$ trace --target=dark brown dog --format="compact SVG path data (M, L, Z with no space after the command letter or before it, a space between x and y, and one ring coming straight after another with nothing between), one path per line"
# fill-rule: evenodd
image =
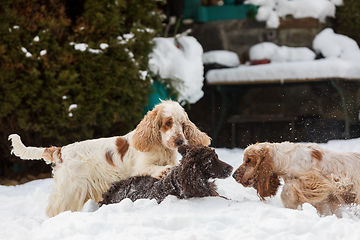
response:
M113 183L109 190L103 194L103 200L99 205L117 203L126 198L136 201L138 199L155 199L159 203L163 201L168 195L174 195L181 199L196 197L219 196L215 183L209 179L220 178L225 178L229 177L233 169L230 165L221 161L218 157L214 150L208 147L202 146L183 145L178 148L179 153L183 156L180 165L173 167L167 175L161 179L157 179L150 176L139 176L133 177Z

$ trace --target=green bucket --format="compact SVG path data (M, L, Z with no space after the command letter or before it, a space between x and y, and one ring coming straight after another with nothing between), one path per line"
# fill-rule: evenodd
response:
M145 107L144 108L144 114L145 114L149 111L150 111L158 104L163 100L171 99L171 97L169 95L169 91L170 90L166 89L165 85L160 82L156 81L155 80L152 86L152 92L150 93L148 101L148 105Z

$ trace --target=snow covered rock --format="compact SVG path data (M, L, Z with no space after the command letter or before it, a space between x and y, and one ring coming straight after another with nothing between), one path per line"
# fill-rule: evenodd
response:
M177 39L180 46L178 46L174 38L154 38L155 46L152 53L150 54L149 67L152 72L159 75L162 79L170 79L179 80L183 83L177 86L179 94L177 101L181 103L187 101L190 103L196 103L204 94L202 90L203 82L203 64L202 59L203 49L199 42L194 37L188 36L182 36Z
M344 35L334 33L333 29L329 28L326 28L315 37L313 41L313 47L315 51L322 54L326 58L340 58L345 60L356 61L360 61L360 51L359 47L356 42L356 41Z
M280 24L280 18L284 18L288 15L291 15L295 18L303 18L310 17L318 19L323 23L327 17L335 17L336 6L344 5L342 0L246 0L245 3L247 4L251 4L260 6L256 18L259 21L265 21L268 28L278 28Z
M283 46L279 47L279 46L273 43L269 42L266 42L257 44L250 48L249 55L251 61L257 60L268 59L272 62L287 62L304 61L311 60L315 59L315 53L309 49L305 47L289 47Z
M238 56L235 52L224 50L212 50L214 51L209 51L204 53L203 56L203 63L206 64L211 64L216 63L224 66L231 67L236 67L240 65L240 61Z

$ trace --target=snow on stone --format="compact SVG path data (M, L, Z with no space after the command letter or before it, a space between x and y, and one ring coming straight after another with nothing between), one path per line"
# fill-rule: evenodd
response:
M204 64L212 64L216 63L224 66L231 67L236 67L240 65L240 61L238 56L235 52L224 50L212 50L214 51L209 51L204 53L202 58Z
M313 43L313 47L317 53L321 53L324 57L329 58L341 58L347 60L360 61L360 52L359 47L356 42L356 41L344 35L334 33L333 29L327 28L318 34L314 39Z
M155 45L152 53L150 53L149 67L152 72L159 75L162 79L171 79L183 81L178 88L179 96L177 100L180 102L187 101L190 103L196 103L204 94L202 90L203 82L203 66L202 57L203 51L202 47L194 37L188 36L181 36L178 40L181 46L177 47L174 38L154 38Z
M271 42L260 43L255 45L250 48L249 53L250 60L257 60L268 59L272 62L284 62L299 61L314 60L316 55L313 51L308 48L304 47L289 47L283 46L279 47L279 46Z
M251 4L260 6L256 18L259 21L265 21L267 27L272 28L278 28L280 23L280 18L284 18L288 15L291 15L295 18L304 18L309 17L316 18L323 22L325 21L327 17L335 17L336 6L344 5L343 4L342 0L246 0L245 3L247 4Z
M47 52L47 50L41 50L40 53L41 56L45 55Z
M37 36L32 40L35 42L39 42L40 40L41 39Z
M248 66L242 65L236 68L220 69L214 69L207 72L206 79L209 83L232 82L244 82L248 83L261 82L274 82L290 80L302 81L331 78L360 79L360 51L358 46L354 40L343 35L335 34L332 29L325 29L314 38L313 47L317 53L321 53L326 58L317 60L313 60L314 54L309 49L303 48L295 48L279 47L272 43L263 43L255 45L250 51L250 59L254 60L271 59L271 63L262 65Z

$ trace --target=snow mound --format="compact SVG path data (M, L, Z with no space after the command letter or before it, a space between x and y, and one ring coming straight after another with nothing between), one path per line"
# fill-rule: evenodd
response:
M182 36L177 39L179 44L178 47L174 38L154 38L155 46L152 53L150 54L149 67L152 72L159 75L162 79L169 79L180 80L182 83L178 88L179 95L177 101L181 103L187 101L190 103L196 103L204 94L202 90L203 84L203 65L202 58L203 50L201 45L194 37L188 36Z
M255 45L251 47L249 52L250 60L257 60L268 59L272 62L285 62L302 61L315 60L315 53L308 48L304 47L289 47L283 46L279 47L279 46L273 43L269 42L260 43Z
M340 58L345 60L356 61L360 61L360 51L359 47L356 42L356 41L344 35L334 33L333 29L326 28L315 37L313 41L313 47L315 51L322 54L326 58Z
M278 28L280 24L280 18L284 18L288 15L291 15L295 18L303 18L310 17L318 19L323 23L327 17L335 17L336 6L344 5L343 4L342 0L246 0L245 3L247 4L251 4L260 6L256 18L259 21L265 21L268 28Z
M231 67L236 67L240 65L240 61L238 56L235 52L224 50L212 50L214 51L209 51L204 53L203 56L203 63L206 64L212 64L216 63L224 66Z

